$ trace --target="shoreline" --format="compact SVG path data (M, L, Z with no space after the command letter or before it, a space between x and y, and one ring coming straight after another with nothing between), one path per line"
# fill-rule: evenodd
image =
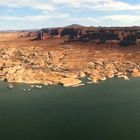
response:
M126 78L118 77L114 77L103 79L98 80L100 81L93 81L91 80L87 77L83 77L82 81L81 79L77 79L81 82L75 84L71 83L67 84L68 83L60 84L62 83L54 84L46 84L39 82L41 83L35 82L37 83L29 82L14 82L16 81L12 82L4 81L0 81L1 82L6 82L8 84L8 88L10 89L14 88L14 85L19 84L24 84L28 85L32 88L40 88L41 90L42 86L55 86L70 87L78 87L87 85L91 84L89 85L95 84L99 84L103 82L104 81L106 81L110 79L119 79L123 80L128 81L134 78L140 78L140 76L130 76L129 78L128 76L126 80Z
M140 64L138 61L134 61L120 60L105 60L98 58L86 61L81 65L78 61L70 62L70 59L67 63L67 61L63 62L58 62L61 60L55 58L55 55L50 57L49 59L50 52L48 51L49 52L45 52L44 56L46 56L49 58L43 58L37 54L37 52L32 52L33 57L36 54L36 61L34 57L28 58L31 55L27 53L28 57L26 55L26 60L20 60L19 59L17 55L15 61L11 60L11 57L13 57L13 53L12 51L12 56L8 56L7 60L1 59L3 63L1 66L0 75L0 80L2 81L6 81L10 83L21 83L34 84L55 85L62 85L66 87L69 86L75 86L81 84L82 84L81 78L87 77L87 79L93 83L98 83L107 79L116 77L118 78L122 78L129 81L129 77L140 77ZM51 53L55 54L55 52L57 56L57 54L55 51L51 52ZM22 48L20 51L23 52ZM19 50L15 50L18 51L19 53ZM4 55L7 55L7 51L6 54ZM20 58L21 59L22 55ZM25 62L28 61L30 62Z
M75 88L89 85L93 86L99 84L100 84L107 81L108 80L117 80L130 81L134 79L136 79L140 78L140 77L131 77L133 76L129 77L130 78L126 80L122 78L115 77L106 79L107 80L103 80L96 83L94 83L91 81L87 81L88 80L86 79L82 79L85 80L87 80L84 82L85 81L83 81L79 84L72 85L66 86L64 86L60 84L52 84L48 85L41 83L27 83L23 82L25 83L15 82L12 83L4 81L0 81L2 84L3 82L6 83L8 89L12 89L16 87L18 85L22 85L26 86L25 85L29 87L23 89L23 91L30 91L34 88L37 89L41 89L45 87L62 87L67 88L67 87L71 88Z
M10 83L25 83L32 84L57 85L62 85L66 87L71 86L76 86L82 83L81 78L87 77L92 83L97 83L106 79L115 77L122 78L127 80L131 77L140 77L140 53L139 48L122 48L124 49L114 47L114 48L110 47L106 44L102 45L94 44L73 44L75 43L69 44L64 44L62 38L51 38L45 41L30 41L27 37L19 38L20 33L10 33L2 35L0 39L0 81L6 81Z

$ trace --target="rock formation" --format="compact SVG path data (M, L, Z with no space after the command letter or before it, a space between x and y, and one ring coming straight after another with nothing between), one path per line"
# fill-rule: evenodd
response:
M137 42L140 37L139 28L105 28L81 27L72 27L47 29L43 29L37 32L24 32L4 33L0 33L0 80L4 80L11 83L17 82L34 84L39 83L47 85L51 85L76 86L82 83L81 77L82 78L86 77L95 84L108 78L118 77L127 80L132 76L139 77L140 75L140 51L139 42ZM129 46L136 46L138 47L128 47ZM125 46L120 48L120 45Z
M80 42L92 42L101 43L114 42L118 45L126 47L129 46L136 45L137 43L140 39L140 27L109 27L111 28L103 27L86 27L73 25L71 26L64 27L58 28L44 28L40 30L36 36L35 40L37 39L41 39L53 37L66 37L69 39L66 41L71 42L77 41Z

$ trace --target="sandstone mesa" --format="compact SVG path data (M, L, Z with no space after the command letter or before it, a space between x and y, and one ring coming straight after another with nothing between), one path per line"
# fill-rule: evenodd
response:
M140 77L140 46L138 38L133 39L132 34L135 35L139 30L128 32L123 31L125 35L125 40L129 36L129 42L126 41L121 44L120 43L106 40L105 42L100 44L99 39L95 40L95 39L91 40L92 33L88 38L89 40L85 42L81 38L76 36L71 31L67 36L62 35L62 30L59 29L58 35L56 34L57 30L54 35L47 33L47 31L44 32L43 39L38 37L38 32L33 32L29 34L29 32L18 32L0 33L0 80L4 80L10 83L18 83L41 84L50 85L77 86L82 84L81 78L85 77L94 83L99 83L97 82L103 81L109 78L117 77L127 80L131 77ZM120 46L124 43L131 43L126 45L125 44L125 48ZM112 29L115 34L119 32ZM111 29L110 30L104 32L109 32ZM71 32L72 33L73 37L71 36Z

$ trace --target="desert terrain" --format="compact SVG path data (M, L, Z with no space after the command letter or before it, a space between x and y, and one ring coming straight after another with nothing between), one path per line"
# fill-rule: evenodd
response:
M0 35L0 80L9 82L10 83L22 83L35 84L54 85L73 86L77 86L82 84L82 78L86 77L93 83L98 83L109 78L117 77L129 80L132 76L136 77L140 77L140 45L138 41L134 44L127 45L123 47L119 44L115 43L118 41L107 41L102 43L98 42L100 40L92 41L83 41L72 38L68 36L52 35L47 34L43 39L38 38L36 32L29 35L29 32L19 31L21 32L1 32Z

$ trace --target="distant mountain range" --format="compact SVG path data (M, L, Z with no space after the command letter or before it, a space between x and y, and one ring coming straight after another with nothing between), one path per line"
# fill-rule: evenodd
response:
M41 30L39 29L25 29L21 30L0 30L0 32L35 32Z

